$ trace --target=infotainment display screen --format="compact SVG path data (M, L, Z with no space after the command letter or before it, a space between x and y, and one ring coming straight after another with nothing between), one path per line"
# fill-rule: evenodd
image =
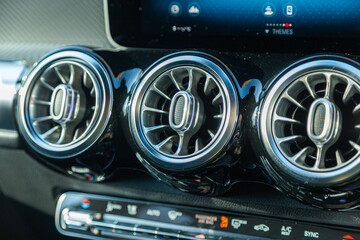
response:
M197 43L203 46L209 44L213 41L222 42L247 40L251 41L273 39L292 41L303 39L311 40L316 39L343 39L352 40L360 38L360 0L355 0L108 0L108 5L111 35L115 41L122 45L143 47L152 46L182 47Z
M199 35L212 35L277 36L307 36L320 37L325 36L329 37L333 36L352 37L355 35L360 36L360 0L294 0L290 1L286 0L174 0L143 0L141 5L142 13L142 30L144 34L163 34L184 35L188 34Z

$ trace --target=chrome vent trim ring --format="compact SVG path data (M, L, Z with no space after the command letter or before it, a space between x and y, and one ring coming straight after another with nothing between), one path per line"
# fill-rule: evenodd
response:
M333 56L329 56L324 59L310 60L291 68L278 79L267 94L263 104L260 120L261 137L271 158L283 171L305 183L310 183L316 186L322 186L330 184L338 184L358 175L360 164L360 139L358 131L360 122L355 121L360 108L360 72L358 64L348 59Z
M47 157L60 159L73 157L80 154L93 145L104 130L109 119L112 107L112 89L110 80L110 76L107 69L96 57L84 52L68 50L69 51L60 51L50 55L39 62L29 74L19 92L18 103L19 128L27 143L37 152Z
M213 160L216 155L224 148L232 136L237 122L238 110L238 102L235 87L228 74L214 62L202 57L194 55L185 55L171 58L156 65L145 74L135 92L131 107L130 125L135 139L143 151L154 161L163 167L168 167L174 169L181 168L181 169L197 167Z

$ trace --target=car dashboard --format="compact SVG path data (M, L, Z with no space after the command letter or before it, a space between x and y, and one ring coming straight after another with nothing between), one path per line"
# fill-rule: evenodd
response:
M0 1L0 163L1 239L270 239L359 239L360 173L360 65L359 60L360 15L358 11L360 3L354 0L283 1L277 0L173 0L96 0L33 1Z

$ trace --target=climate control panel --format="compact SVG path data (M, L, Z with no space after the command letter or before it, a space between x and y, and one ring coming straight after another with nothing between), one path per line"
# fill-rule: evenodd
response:
M221 240L240 239L329 239L337 240L350 239L360 239L360 231L353 229L348 229L337 226L324 226L312 223L298 222L244 214L240 214L204 209L197 209L184 206L172 205L96 195L71 192L62 194L58 201L56 212L56 226L60 233L70 236L92 239L217 239Z

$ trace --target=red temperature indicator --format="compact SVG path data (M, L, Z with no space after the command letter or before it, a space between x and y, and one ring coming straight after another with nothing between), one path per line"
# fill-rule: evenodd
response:
M200 235L195 235L195 238L201 239L205 239L205 235L203 234L198 234Z
M353 239L351 240L355 239L350 235L346 235L342 237L343 239L344 240L344 239L348 240L351 239L349 240Z
M82 199L81 206L83 209L88 209L90 206L90 201L88 199L84 199L83 201Z

